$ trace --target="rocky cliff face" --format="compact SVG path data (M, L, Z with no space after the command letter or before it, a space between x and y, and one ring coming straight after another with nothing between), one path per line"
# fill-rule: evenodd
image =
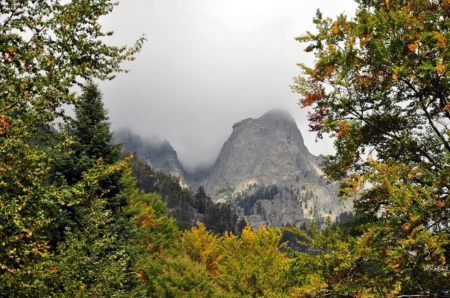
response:
M168 141L144 141L140 136L132 134L130 131L124 130L115 133L114 138L114 142L122 142L124 145L123 149L128 152L135 153L140 160L145 162L154 169L162 171L170 175L177 176L183 181L185 181L185 177L183 169L178 159L176 152Z
M339 201L337 197L337 186L323 179L320 167L321 158L310 153L304 144L302 136L294 120L289 113L279 110L271 110L258 119L245 119L235 124L231 135L224 145L214 166L199 173L187 174L183 169L177 158L177 154L167 141L152 146L139 137L126 132L117 133L115 140L125 142L124 149L137 154L140 159L145 161L154 168L179 177L182 181L186 181L194 191L200 186L204 186L206 193L211 196L213 202L229 202L234 206L240 216L245 218L256 228L262 224L270 226L294 225L299 226L307 224L313 219L320 221L328 217L334 221L344 214L350 213L352 209L352 201Z
M201 182L205 187L206 192L210 194L214 202L223 201L234 202L241 214L255 226L262 224L277 226L292 224L300 225L314 218L319 219L329 217L334 221L341 213L351 211L351 202L340 202L336 197L337 189L335 185L328 185L325 179L321 178L320 158L311 154L305 146L300 132L294 120L288 113L278 110L273 110L256 119L246 119L234 125L232 134L225 143L216 162L209 175Z
M282 111L275 110L267 113L257 119L246 119L234 125L232 134L225 143L215 164L205 184L206 191L212 195L213 199L217 200L224 197L229 189L233 189L235 194L243 192L254 185L268 185L293 186L297 184L297 180L308 181L315 183L320 173L318 165L318 158L309 153L303 142L301 134L293 118L288 114Z

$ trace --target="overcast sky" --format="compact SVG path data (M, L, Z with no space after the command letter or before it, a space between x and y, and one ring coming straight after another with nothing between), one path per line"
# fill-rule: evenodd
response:
M333 17L343 12L353 14L355 7L353 0L317 0L313 1L295 0L130 0L121 1L112 14L102 20L105 30L115 30L115 35L110 42L120 45L126 44L131 45L140 35L145 34L148 40L134 62L125 65L132 72L119 75L114 81L101 83L105 104L108 110L113 130L126 126L144 138L158 136L169 141L177 152L180 159L186 167L191 168L203 163L212 163L218 155L223 144L232 132L232 124L246 118L257 118L272 108L283 108L291 112L305 140L305 144L314 155L333 153L332 140L315 141L315 135L307 130L306 111L298 106L299 95L291 92L289 85L293 84L292 78L298 75L297 62L312 63L313 57L302 50L306 47L293 39L315 28L312 19L318 7L326 16Z

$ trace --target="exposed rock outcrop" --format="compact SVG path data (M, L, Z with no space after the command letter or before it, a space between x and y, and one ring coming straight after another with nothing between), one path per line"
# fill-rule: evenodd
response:
M203 185L206 192L214 202L227 202L233 205L239 215L251 223L256 228L262 224L270 226L295 225L300 227L314 219L320 221L328 217L333 221L352 212L352 201L338 201L336 184L330 184L323 178L320 163L323 156L315 156L308 151L295 121L290 114L282 110L273 110L256 119L248 118L233 125L233 132L223 146L217 160L211 169L205 169L200 173L186 173L179 162L175 151L167 141L156 144L143 141L140 137L127 132L116 133L115 141L125 142L124 149L137 154L140 159L145 161L154 168L179 177L182 182L186 181L194 191Z
M121 130L123 131L116 132L114 136L114 142L121 142L124 144L123 149L128 152L135 153L139 159L145 162L155 170L159 170L171 175L179 177L181 181L185 181L185 176L184 171L178 159L176 151L174 149L168 141L152 140L143 140L140 136L133 134L128 130Z
M351 211L352 205L349 201L341 202L336 198L337 189L335 185L328 185L326 180L321 177L320 158L311 154L304 144L302 136L294 120L287 112L279 110L271 110L258 119L246 119L235 124L231 135L224 145L216 162L207 178L202 182L205 187L206 192L210 194L214 202L222 201L235 202L237 207L246 206L245 210L241 210L241 214L255 226L262 224L273 226L279 226L289 224L299 225L312 219L322 219L329 216L334 221L341 213ZM277 192L271 196L264 196L264 192L268 192L276 186Z

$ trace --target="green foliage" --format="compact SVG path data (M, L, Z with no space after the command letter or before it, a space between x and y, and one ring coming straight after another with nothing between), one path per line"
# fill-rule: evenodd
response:
M168 211L177 221L179 228L183 230L191 228L193 220L193 213L195 209L194 195L190 189L183 188L178 177L168 175L161 171L156 171L137 158L131 162L132 172L137 181L137 187L145 192L152 193L158 193L166 204Z
M130 169L131 167L133 177L135 177L136 181L136 186L144 192L149 193L156 193L160 192L158 185L159 180L155 171L148 165L140 160L138 156L130 162ZM123 152L122 155L125 156L130 153Z
M335 137L336 155L327 157L324 163L327 177L338 180L342 179L341 196L355 198L355 220L336 229L329 228L322 233L316 232L308 241L317 253L300 255L293 265L298 275L299 293L315 296L326 294L363 296L374 295L383 297L401 294L441 294L450 290L445 280L448 276L450 219L448 160L450 151L448 123L449 119L450 78L448 72L450 65L449 29L450 5L449 1L375 1L357 0L358 8L353 18L341 15L334 19L324 19L319 10L314 21L317 28L316 34L309 32L297 40L309 43L305 51L314 53L316 59L312 67L300 63L302 74L292 89L302 95L301 106L313 108L309 118L311 128L321 138L323 133L329 133ZM303 276L312 276L310 282Z
M61 105L77 103L75 94L68 92L71 88L91 78L112 78L114 73L122 71L120 65L122 61L133 59L133 55L140 50L143 39L138 40L135 46L129 49L107 45L102 41L106 34L101 29L98 18L111 12L115 4L110 1L10 1L2 2L0 12L0 107L0 234L0 293L4 296L34 296L45 288L44 282L49 271L43 264L53 257L48 244L48 231L52 229L55 219L61 215L62 210L89 198L94 199L90 191L102 175L95 171L70 185L53 182L52 168L55 164L55 156L69 152L72 140L65 134L55 134L48 126L50 122L64 115ZM94 172L100 175L94 178Z
M363 171L366 164L362 158L374 148L378 160L385 162L393 158L407 164L426 164L437 171L445 167L443 155L450 150L448 142L446 122L450 116L448 109L449 88L449 49L447 45L450 35L448 28L449 6L448 1L408 1L402 0L378 2L359 0L355 17L351 19L342 14L335 19L325 19L319 11L314 20L318 33L309 32L297 40L309 43L305 51L314 53L316 59L313 68L300 63L302 74L292 89L302 95L301 103L302 107L312 107L313 111L309 117L311 129L321 137L322 133L330 133L336 137L336 155L326 160L326 172L330 178L339 178L352 171Z
M107 174L94 180L97 187L89 190L92 195L99 196L106 200L105 208L112 210L112 216L119 217L124 215L121 210L128 202L128 198L120 194L127 187L122 180L124 167L119 163L121 145L111 145L112 134L109 130L110 126L106 111L103 106L102 96L98 86L89 81L82 89L83 93L77 100L75 107L76 118L68 120L66 125L61 125L61 136L70 140L67 150L63 152L55 153L53 157L55 161L52 170L51 182L61 186L72 186L82 179L86 172L96 164L107 168ZM62 206L54 224L55 228L51 232L54 238L49 242L53 245L64 237L64 229L82 229L83 225L78 220L78 209L89 208L90 201L85 201L66 206Z
M212 204L211 198L206 195L205 191L203 186L200 186L194 196L194 206L198 211L199 213L204 214L205 214L208 208L208 205Z
M137 180L137 187L145 192L154 193L158 193L166 204L170 215L174 217L180 230L189 230L196 221L203 222L209 230L218 234L222 234L227 231L235 232L237 227L237 217L234 210L230 204L214 204L209 196L205 193L204 189L201 185L194 195L192 191L181 186L179 178L168 175L161 171L156 171L137 158L131 161L131 166L133 175Z
M379 277L385 274L391 278L396 277L398 286L406 293L416 293L420 291L435 293L440 293L450 290L449 286L444 281L448 278L449 264L450 233L448 224L443 224L442 218L448 215L447 204L443 199L435 197L435 192L440 183L435 174L419 167L391 162L385 165L371 160L371 170L361 177L359 183L355 183L353 178L354 191L359 192L360 196L355 203L356 212L360 215L353 230L363 231L365 236L371 241L371 247L379 257L384 271ZM427 185L418 184L416 179L419 175L421 181L428 181ZM362 184L370 183L374 186L369 189L365 189Z
M204 217L203 222L208 229L214 233L223 235L226 232L234 232L238 229L237 224L238 218L230 204L226 203L220 203L214 204L212 203L208 205L206 213Z
M275 186L271 186L269 187L259 188L254 194L242 198L240 196L236 198L237 204L238 206L243 208L245 213L243 214L248 215L252 214L252 210L256 202L260 200L273 200L274 198L279 192L278 188Z
M442 294L449 290L447 281L449 269L448 264L450 241L448 227L440 226L432 217L445 215L445 206L434 199L432 195L434 187L423 187L414 182L415 175L433 175L408 166L391 163L386 165L371 161L373 170L362 176L354 186L353 193L359 193L355 205L358 216L354 222L336 228L329 225L322 233L314 225L308 234L290 229L301 236L303 245L309 248L308 252L298 253L296 258L292 260L290 271L295 278L293 289L301 295L319 296L324 294L345 296L345 293L352 293L357 296L366 296L370 293L378 297L421 293ZM364 187L367 183L374 184L371 188Z
M88 168L92 166L92 162L102 158L104 164L109 165L119 160L121 145L111 145L112 135L110 131L110 125L107 114L102 101L102 95L97 85L92 82L88 82L83 86L81 96L76 98L75 107L76 119L67 119L67 123L63 128L64 132L71 140L70 151L64 156L56 156L57 162L57 166L55 169L55 175L62 175L64 179L70 184L76 182ZM115 178L120 180L120 177Z
M176 223L174 219L169 217L166 208L159 195L155 194L144 194L140 192L135 188L129 188L127 194L130 199L130 205L126 208L134 215L130 218L135 227L134 237L130 240L135 254L135 275L141 283L132 291L134 297L160 296L158 295L154 286L155 279L160 278L154 274L160 274L159 271L165 269L158 267L159 262L163 262L166 254L168 250L174 247L178 231ZM128 172L129 176L132 173Z
M333 228L330 224L322 231L318 230L317 226L313 224L307 233L296 229L289 228L289 231L294 233L300 236L300 242L304 247L308 247L308 251L295 253L296 256L291 259L288 271L292 279L290 279L290 289L294 297L319 297L329 295L337 297L361 297L370 292L373 292L373 284L378 283L374 281L377 273L369 265L368 260L373 257L365 244L364 238L360 237L351 237L337 228Z
M152 253L159 252L172 246L178 230L174 219L168 216L165 205L162 201L160 196L156 194L143 194L134 189L133 194L129 194L132 199L130 206L128 208L135 213L131 219L138 228L136 238L139 245L145 250L141 253Z
M133 284L130 280L134 278L129 268L132 260L129 254L129 248L124 244L120 234L108 227L111 223L111 216L110 211L105 211L104 200L96 199L79 219L86 228L72 232L67 229L65 241L58 246L58 253L55 257L53 265L56 276L55 281L62 292L58 295L71 296L102 297L119 297L130 291Z

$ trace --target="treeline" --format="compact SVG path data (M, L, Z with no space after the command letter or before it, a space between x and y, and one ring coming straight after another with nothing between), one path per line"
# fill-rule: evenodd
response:
M238 196L236 199L236 205L239 207L243 208L244 212L244 215L248 215L256 213L256 214L260 214L260 212L253 212L253 210L255 203L261 200L273 200L278 193L278 188L275 186L269 186L271 187L266 187L258 188L256 192L253 194L244 197Z
M245 221L239 220L232 205L227 203L213 203L211 199L205 192L201 185L195 194L190 188L183 187L179 178L174 176L169 175L161 171L155 171L149 166L135 157L130 163L132 174L136 179L136 187L147 193L157 193L162 199L166 206L168 212L176 221L178 227L181 231L189 229L197 225L198 222L202 222L207 228L210 231L217 234L223 234L227 232L239 233L245 225Z

